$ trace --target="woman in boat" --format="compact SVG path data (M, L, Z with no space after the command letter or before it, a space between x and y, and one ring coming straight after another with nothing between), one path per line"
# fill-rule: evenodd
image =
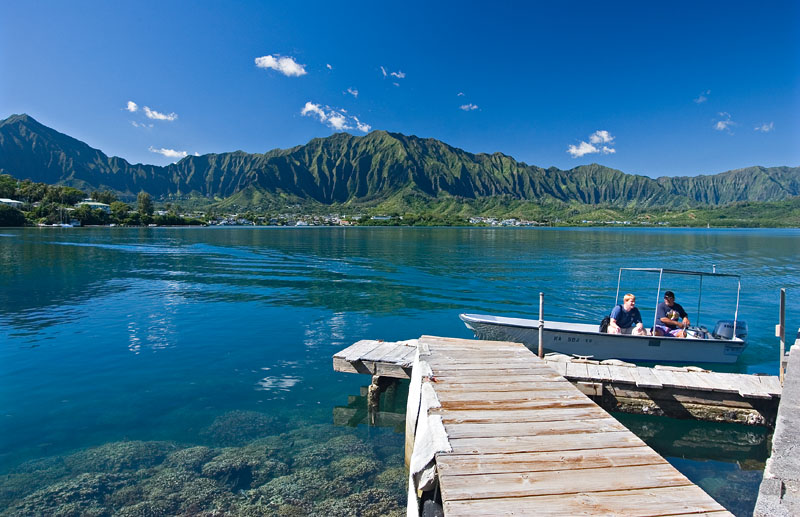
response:
M615 306L610 315L610 320L607 332L610 334L623 334L646 335L639 310L635 306L635 295L628 293L623 298L624 304Z

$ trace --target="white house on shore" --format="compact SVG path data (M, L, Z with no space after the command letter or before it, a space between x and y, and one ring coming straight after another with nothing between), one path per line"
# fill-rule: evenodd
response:
M23 207L24 203L20 201L10 199L6 198L0 198L0 204L4 204L15 208L20 209Z
M86 205L91 209L100 209L106 212L106 213L110 213L110 205L103 203L92 201L83 201L74 205L78 207Z

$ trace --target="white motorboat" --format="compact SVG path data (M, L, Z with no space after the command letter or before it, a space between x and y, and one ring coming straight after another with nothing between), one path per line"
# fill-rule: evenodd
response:
M699 321L699 301L702 295L702 278L707 277L729 277L737 280L736 309L732 320L718 320L713 332L699 326L687 328L688 337L682 338L649 335L645 336L610 334L600 331L598 323L576 323L472 314L461 314L460 318L478 339L521 342L536 352L539 346L539 332L541 323L543 350L590 357L594 359L618 359L632 361L696 363L734 363L746 347L747 326L744 321L738 321L738 309L741 284L739 275L699 272L657 268L621 268L617 288L617 301L623 271L635 271L659 274L658 295L657 300L661 299L661 281L664 275L691 275L700 277L700 295L698 299L698 325Z

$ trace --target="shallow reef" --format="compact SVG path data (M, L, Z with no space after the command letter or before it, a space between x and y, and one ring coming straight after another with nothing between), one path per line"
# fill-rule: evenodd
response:
M399 516L404 514L405 482L407 477L402 458L402 437L377 433L368 439L360 437L357 430L326 425L310 425L287 430L270 417L251 412L235 411L217 417L199 436L200 444L185 444L162 441L120 441L24 463L0 476L0 516L46 516L50 517L105 516L143 517L172 515L211 517L234 516Z

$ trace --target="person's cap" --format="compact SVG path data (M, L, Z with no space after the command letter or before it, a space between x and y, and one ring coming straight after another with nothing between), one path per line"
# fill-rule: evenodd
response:
M664 297L666 298L670 298L674 299L675 297L674 293L671 291L667 291L664 293Z

